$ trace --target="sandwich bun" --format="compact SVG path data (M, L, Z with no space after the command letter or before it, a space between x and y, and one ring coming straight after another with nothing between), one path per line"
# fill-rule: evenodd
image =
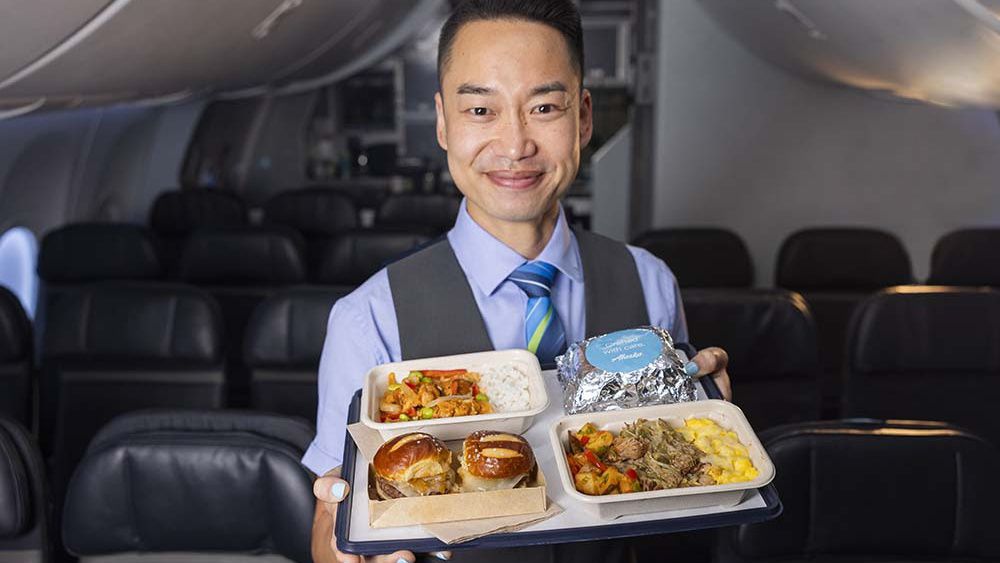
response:
M483 491L507 489L513 488L526 480L536 464L532 449L525 439L520 436L501 432L484 430L475 432L468 436L463 445L463 453L459 473L462 479L462 489L468 491Z
M451 470L452 453L443 442L427 434L421 433L409 433L392 439L381 446L374 457L372 465L376 478L376 488L381 498L396 498L448 493L452 487L455 473Z

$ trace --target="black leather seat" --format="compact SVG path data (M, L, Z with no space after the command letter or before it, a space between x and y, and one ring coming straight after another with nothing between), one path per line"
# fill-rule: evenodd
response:
M989 286L1000 287L1000 261L996 260L997 250L1000 246L1000 228L982 228L980 229L965 229L952 232L941 238L936 244L932 253L931 268L928 284L966 286Z
M166 284L108 283L92 285L60 296L51 304L49 329L46 333L42 360L41 429L44 450L49 458L57 500L63 484L91 438L100 427L118 414L142 408L163 407L216 408L224 406L224 380L222 360L222 321L217 305L209 295L193 287Z
M799 294L781 290L684 289L682 295L689 333L694 344L719 346L726 350L730 358L728 370L734 382L734 402L742 408L756 430L784 423L814 420L820 417L817 344L815 327L808 306Z
M256 409L303 417L309 420L316 420L317 398L317 378L320 358L325 339L328 317L335 301L347 294L347 290L315 287L301 287L280 291L257 306L249 322L244 350L245 362L251 370L251 406Z
M432 240L429 235L409 232L377 231L356 231L337 236L324 245L321 251L314 282L327 285L357 286L384 266L418 246Z
M0 561L24 563L44 563L50 560L50 552L47 527L47 490L45 484L45 469L40 455L26 428L11 420L0 416Z
M32 426L33 377L32 326L16 296L4 287L0 286L0 391L0 416L9 417L28 427Z
M299 235L289 229L276 227L264 228L204 229L189 236L178 263L176 275L179 280L202 287L218 301L223 314L226 339L226 366L230 406L245 407L249 400L249 372L243 361L244 336L251 313L258 304L282 287L304 282L306 273L302 253L303 243Z
M397 230L423 233L436 236L450 230L454 224L460 210L461 198L437 194L393 195L384 201L379 208L375 224L381 230Z
M666 262L676 276L680 287L727 288L749 288L753 286L754 278L752 259L744 242L738 235L728 230L715 228L675 228L650 231L636 237L632 244L646 249Z
M261 556L269 556L266 561L311 562L310 536L314 505L311 474L299 462L314 433L311 426L299 420L259 413L179 411L150 411L122 416L104 427L92 441L72 480L66 499L63 522L63 535L67 549L89 563L140 561L261 561Z
M161 241L163 260L169 270L173 267L188 235L197 230L204 228L224 228L245 226L248 222L248 214L245 202L234 192L225 190L205 188L201 189L186 189L163 192L156 199L150 212L150 225Z
M845 341L850 317L858 303L873 292L886 287L912 283L913 279L909 257L901 242L894 235L880 230L859 228L819 228L797 231L784 241L779 252L776 269L776 286L802 293L809 304L814 316L819 336L819 349L822 372L821 384L825 415L837 416L843 383Z
M304 237L306 263L313 272L318 267L319 259L323 247L331 238L341 233L350 231L359 227L358 212L353 199L343 192L331 188L318 187L282 192L273 197L264 205L264 219L266 223L283 226L296 230Z
M937 420L951 422L967 428L1000 445L1000 427L994 410L1000 399L1000 292L984 288L961 288L937 286L910 286L889 289L872 296L860 305L852 321L849 343L848 383L845 406L848 416Z
M715 560L720 563L891 563L923 561L995 561L1000 559L1000 535L996 534L996 507L1000 500L1000 451L985 440L955 427L931 423L884 423L876 421L836 421L775 428L761 436L776 467L776 483L785 511L773 521L725 530L721 533Z

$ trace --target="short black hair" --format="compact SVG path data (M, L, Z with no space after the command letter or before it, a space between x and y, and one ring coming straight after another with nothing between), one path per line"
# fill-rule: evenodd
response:
M584 61L582 24L579 11L571 0L460 0L458 4L442 28L439 39L437 64L439 85L442 81L444 68L450 61L451 49L458 32L463 25L477 21L518 20L541 23L559 31L566 41L571 60L579 74L582 86Z

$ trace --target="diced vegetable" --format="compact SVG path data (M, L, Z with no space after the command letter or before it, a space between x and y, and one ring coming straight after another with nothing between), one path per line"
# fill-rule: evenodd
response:
M446 377L464 374L469 372L465 369L457 369L455 370L424 370L422 374L431 377Z
M638 480L638 475L634 468L630 468L626 471L626 475L630 478L628 479L637 480Z
M400 384L396 383L393 383L389 384L388 389L390 391L395 391L400 388Z
M420 411L420 418L425 419L429 419L433 418L434 414L434 409L430 407L423 407Z
M597 432L597 429L595 425L591 423L586 423L577 433L581 435L588 435Z
M590 439L590 437L585 435L583 435L578 438L580 444L586 446Z
M588 449L584 453L587 460L601 471L606 471L608 468L598 457L593 451Z
M476 400L482 402L488 402L488 398L485 394L481 393L478 393L475 397Z
M400 421L408 421L411 419L410 418L407 414L403 413L398 416Z
M433 380L430 377L424 376L420 378L421 383L432 383Z

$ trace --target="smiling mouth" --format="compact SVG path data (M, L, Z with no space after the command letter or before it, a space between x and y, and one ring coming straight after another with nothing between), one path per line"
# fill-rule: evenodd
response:
M537 171L495 171L486 173L490 180L497 186L512 189L528 189L533 187L538 184L544 173Z

